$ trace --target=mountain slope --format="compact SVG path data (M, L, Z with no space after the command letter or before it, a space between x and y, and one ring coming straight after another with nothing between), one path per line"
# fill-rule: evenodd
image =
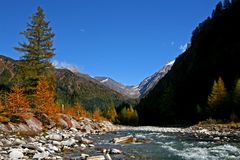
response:
M95 77L96 80L107 87L127 97L132 98L134 99L143 97L144 96L157 84L159 80L165 76L171 68L174 63L174 61L171 61L162 68L157 72L150 76L144 79L139 85L135 86L126 86L108 77Z
M82 104L88 108L97 107L105 107L111 104L111 103L115 103L117 105L121 103L122 102L127 100L128 99L115 91L108 88L103 85L96 80L87 75L79 73L74 73L66 69L57 69L55 72L56 77L57 81L57 92L59 101L63 101L63 103L71 104L72 105L80 101Z
M208 113L207 104L208 96L214 81L221 77L222 77L226 85L228 91L230 92L234 86L236 79L240 77L240 39L240 23L238 23L240 16L240 0L234 0L231 5L222 7L222 4L219 3L213 13L212 17L207 19L194 30L190 47L181 55L177 58L172 68L158 83L141 102L137 106L141 125L157 125L180 124L192 124L207 117ZM236 112L229 106L222 111L222 113L226 119L230 117L229 113L233 112L238 116L240 116L240 112Z
M102 84L111 89L116 91L121 94L130 98L138 98L140 95L138 88L138 86L134 86L132 87L126 86L108 77L95 77L95 79L99 81Z
M106 87L100 83L96 80L85 74L78 73L74 73L69 70L65 69L55 69L57 93L57 99L58 103L62 104L72 105L75 103L80 103L89 109L96 107L106 107L112 103L119 104L122 102L127 100L127 98L116 92ZM17 66L18 61L4 56L0 56L0 90L9 90L12 85L13 85L17 78L18 64Z
M143 96L147 94L159 81L161 79L170 71L175 61L171 61L162 68L157 72L153 74L153 75L146 78L140 83L138 87L141 94L141 96Z

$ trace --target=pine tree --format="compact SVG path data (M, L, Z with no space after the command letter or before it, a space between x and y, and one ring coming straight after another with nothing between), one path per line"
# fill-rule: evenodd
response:
M223 9L223 5L221 1L216 5L216 7L212 14L212 17L216 17L220 16Z
M104 110L103 115L103 116L109 120L109 121L114 122L115 122L115 121L117 117L117 114L113 101L110 106L111 107L108 107Z
M236 84L233 94L233 100L236 105L240 105L240 79L239 79Z
M223 5L225 9L229 8L231 5L230 1L228 0L224 0L224 5Z
M29 111L30 108L29 103L27 99L24 95L23 93L23 89L22 89L18 86L14 86L11 91L9 95L8 96L7 111L12 114L16 114L23 113Z
M53 81L54 77L53 78L53 73L52 71L53 67L50 61L53 56L54 56L53 39L55 35L54 34L49 26L49 21L48 23L45 19L45 15L43 9L40 7L38 7L36 13L32 15L30 23L27 24L27 27L25 31L20 33L22 35L27 39L27 42L23 42L19 43L19 47L14 48L16 49L16 50L24 53L25 54L21 57L21 61L20 65L22 70L23 84L25 88L26 86L26 92L30 95L31 95L35 92L37 83L41 77L48 77L49 81Z

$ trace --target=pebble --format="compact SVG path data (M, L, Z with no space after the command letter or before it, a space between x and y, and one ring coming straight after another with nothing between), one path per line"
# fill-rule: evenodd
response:
M92 156L87 158L87 160L105 160L105 157L102 155L98 155L100 156Z
M40 160L48 158L49 154L48 152L43 152L41 153L37 153L33 156L33 160L34 159Z
M110 154L122 154L122 151L121 151L117 149L113 148L110 150Z
M111 156L108 154L105 155L106 160L112 160Z

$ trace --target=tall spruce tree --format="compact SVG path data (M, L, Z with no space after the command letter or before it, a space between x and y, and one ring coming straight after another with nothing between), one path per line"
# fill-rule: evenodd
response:
M19 34L23 35L26 39L28 41L19 43L19 47L15 47L16 50L25 53L21 58L20 66L21 66L22 83L25 88L26 93L31 97L36 90L37 83L41 78L45 77L50 81L49 84L53 85L54 76L53 75L53 67L50 61L54 54L55 49L53 47L53 39L55 35L52 31L51 27L49 27L49 22L45 20L45 15L43 9L40 7L38 7L36 13L33 14L30 21L27 25L26 30Z
M233 101L236 106L239 106L240 104L240 80L239 78L236 84L235 88L233 92Z

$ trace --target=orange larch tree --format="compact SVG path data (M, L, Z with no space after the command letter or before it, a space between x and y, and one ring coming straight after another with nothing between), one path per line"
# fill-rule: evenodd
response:
M35 106L36 104L35 110L38 112L43 112L49 115L49 116L54 115L59 112L59 108L57 106L55 102L55 94L54 92L49 85L47 80L45 79L40 79L38 82L37 89L36 87L36 92L34 98L35 96Z
M8 111L10 113L15 114L24 113L30 110L30 106L28 101L26 97L24 96L23 89L22 89L18 86L14 86L11 90L11 91L8 96L7 105L6 111Z

